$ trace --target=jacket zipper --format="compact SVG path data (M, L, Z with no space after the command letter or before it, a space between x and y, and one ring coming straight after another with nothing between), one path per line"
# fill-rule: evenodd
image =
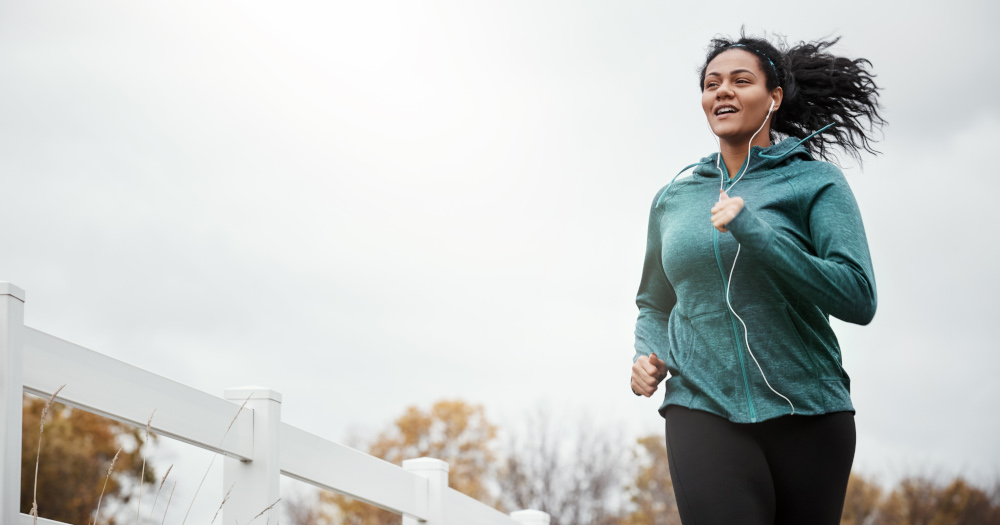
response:
M734 339L736 343L736 351L739 358L751 422L757 422L755 409L749 387L745 364L736 321L727 303L726 310L729 317L734 334ZM722 262L719 246L719 231L713 228L713 243L715 256L722 280L723 292L723 299L725 303L725 293L727 285L725 271Z

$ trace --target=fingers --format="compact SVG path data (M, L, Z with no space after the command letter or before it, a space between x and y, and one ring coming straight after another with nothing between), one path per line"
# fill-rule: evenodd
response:
M646 360L642 367L645 373L649 376L655 379L657 383L663 379L664 374L661 373L661 365L664 372L665 370L665 364L654 355L656 354L651 354L648 360Z
M654 355L649 356L642 356L633 364L632 369L631 386L633 391L638 394L648 397L652 395L657 389L659 384L666 375L666 365Z
M665 378L667 370L665 362L656 357L655 353L651 353L648 363L653 366L651 368L647 367L647 371L654 377L661 381Z
M637 381L635 377L632 378L631 387L632 391L637 395L640 395L646 397L650 397L657 390L656 386L649 387Z
M651 394L663 378L654 373L652 374L647 371L642 365L638 367L633 367L633 382L648 389Z
M667 367L665 361L659 360L656 356L654 352L650 356L650 363L654 365L656 369L656 377L659 377L661 381L666 375L667 373Z
M721 218L717 218L713 217L712 222L713 226L722 233L728 232L728 230L725 226L729 221Z
M743 199L739 196L734 198L728 198L725 200L721 200L713 205L710 212L714 215L724 210L734 210L738 212L743 207L744 203Z
M631 381L632 389L639 394L648 397L656 390L659 382L656 378L648 373L645 368L646 363L638 361L633 364ZM639 359L644 361L644 358Z
M726 206L726 204L721 197L726 194L720 190L720 200L715 203L711 208L711 212L713 215Z
M728 230L724 227L735 217L736 213L728 208L724 208L721 210L714 212L711 218L712 225L721 232L725 233Z
M720 191L720 196L721 200L712 207L711 212L712 213L711 222L716 229L723 233L728 232L726 225L735 218L737 214L741 211L744 204L743 198L739 197L729 198L725 193Z

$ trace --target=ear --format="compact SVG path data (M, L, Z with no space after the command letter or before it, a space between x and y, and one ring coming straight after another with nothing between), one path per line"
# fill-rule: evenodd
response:
M783 98L783 89L780 87L778 87L769 94L774 102L774 107L772 111L776 112L779 108L782 102Z

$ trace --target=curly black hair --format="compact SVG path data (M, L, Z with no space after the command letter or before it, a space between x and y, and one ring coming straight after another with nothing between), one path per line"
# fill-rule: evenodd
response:
M777 46L765 38L747 37L741 28L740 38L736 40L717 36L710 43L704 65L700 68L700 87L703 91L706 67L716 56L732 48L743 49L756 56L760 69L765 72L767 90L772 91L778 87L783 88L783 101L779 109L772 115L771 142L788 136L805 137L831 123L837 124L804 144L811 153L825 160L836 161L833 149L841 149L860 162L862 150L875 154L880 153L872 147L876 129L880 130L887 123L879 113L881 106L878 101L880 88L875 83L870 61L863 58L851 59L833 55L826 50L839 42L839 37L828 40L805 42L789 47L781 37L776 38Z

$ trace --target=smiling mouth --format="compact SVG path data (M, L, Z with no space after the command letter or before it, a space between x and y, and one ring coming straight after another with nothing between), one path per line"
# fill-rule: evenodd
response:
M715 116L719 117L722 116L738 112L738 110L731 106L725 106L720 108L715 111Z

